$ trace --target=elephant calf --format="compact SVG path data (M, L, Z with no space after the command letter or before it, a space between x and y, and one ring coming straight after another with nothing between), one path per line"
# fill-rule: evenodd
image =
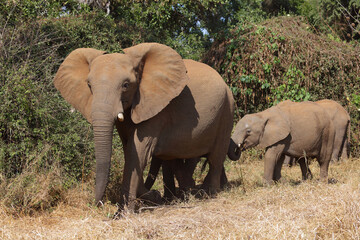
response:
M281 177L281 169L286 155L292 157L299 158L305 155L308 157L316 157L320 167L320 176L322 180L327 181L329 163L332 155L335 132L334 126L324 108L313 102L302 102L300 103L281 103L262 112L246 115L238 122L232 135L228 153L229 158L236 160L240 158L241 151L258 145L262 148L266 149L265 155L264 172L264 177L266 182L278 181ZM303 173L303 179L307 179L306 170Z

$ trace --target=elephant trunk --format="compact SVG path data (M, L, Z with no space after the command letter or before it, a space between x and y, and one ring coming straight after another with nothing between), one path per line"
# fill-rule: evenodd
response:
M111 114L107 114L103 112L93 112L92 114L93 122L94 140L95 146L96 168L96 176L95 199L97 205L102 199L105 193L105 190L108 183L110 170L112 149L112 140L114 125L114 119Z
M228 155L228 156L231 160L236 161L240 159L241 153L240 149L238 145L238 143L237 145L231 137L230 142L227 155Z

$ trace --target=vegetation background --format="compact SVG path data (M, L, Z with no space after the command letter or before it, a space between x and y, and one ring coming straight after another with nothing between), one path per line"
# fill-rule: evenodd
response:
M339 101L351 115L350 155L354 161L360 157L360 4L359 0L175 0L154 1L96 0L91 1L77 0L62 1L58 0L0 0L0 202L2 211L8 216L32 216L53 211L63 204L70 204L77 198L85 199L85 204L92 204L94 180L94 151L91 127L81 115L67 104L52 84L53 77L64 58L73 50L80 47L90 47L116 53L122 49L143 42L157 42L172 46L182 57L203 61L216 69L223 77L233 92L236 102L236 120L245 114L263 110L283 100L290 99L295 101L316 100L327 98ZM115 201L122 175L123 156L119 139L114 132L112 171L106 198L110 203ZM241 191L244 177L234 165L227 163L227 167ZM256 163L259 155L255 150L248 154ZM78 198L74 197L73 192L79 193ZM261 184L250 185L255 188Z

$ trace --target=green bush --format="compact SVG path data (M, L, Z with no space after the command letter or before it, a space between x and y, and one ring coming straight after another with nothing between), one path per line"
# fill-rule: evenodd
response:
M18 23L14 20L14 26L6 25L2 30L2 42L3 46L0 51L0 100L2 104L2 110L0 114L0 170L8 178L16 176L34 162L40 172L50 168L55 163L59 163L68 179L67 186L78 180L87 176L93 165L93 152L92 129L80 113L72 110L52 84L53 77L63 59L73 50L80 47L91 47L117 53L124 46L131 46L134 40L139 39L138 32L132 30L122 23L115 21L101 12L95 12L78 15L69 15L61 17L38 18L30 21Z
M308 0L304 1L296 7L299 14L306 17L311 25L319 31L327 34L331 37L335 37L339 36L341 39L350 41L351 40L359 40L360 36L359 31L360 30L359 19L360 1L356 0Z

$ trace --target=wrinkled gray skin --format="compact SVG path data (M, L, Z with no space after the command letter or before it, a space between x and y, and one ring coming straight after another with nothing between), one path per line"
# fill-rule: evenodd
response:
M324 108L324 109L333 123L335 130L334 145L332 155L332 161L338 161L341 159L346 160L348 157L348 140L350 133L350 117L347 111L337 102L332 100L324 99L325 100L316 101L315 103ZM307 171L310 177L313 177L308 166L304 159L298 159L297 161L300 165L302 172ZM295 160L296 159L286 156L284 162L284 164L291 166L294 164ZM285 104L291 104L294 103L288 100L282 103Z
M86 119L92 124L94 132L96 167L95 201L99 202L103 198L109 177L112 147L112 133L115 125L123 144L125 159L121 196L120 211L126 204L130 210L135 208L135 201L137 197L150 201L158 202L160 198L158 193L149 191L145 188L143 178L143 171L151 156L164 160L181 159L207 155L210 165L208 174L202 186L211 193L216 193L220 188L220 178L230 138L233 121L233 106L234 102L231 91L217 72L207 65L190 60L184 60L172 48L156 43L144 43L123 50L125 54L116 53L108 54L95 49L85 48L78 49L69 54L61 65L54 79L54 84L64 98L72 105L83 114Z
M306 153L306 157L316 157L320 166L320 176L323 181L327 181L329 163L332 155L335 130L332 122L323 108L315 103L309 102L301 102L303 103L283 104L279 104L264 111L258 113L245 115L237 124L234 131L229 148L228 155L233 160L239 159L242 150L257 146L266 149L264 164L264 178L266 182L270 184L274 181L278 181L281 177L281 170L285 156L300 158ZM307 172L304 171L303 180L308 177Z

